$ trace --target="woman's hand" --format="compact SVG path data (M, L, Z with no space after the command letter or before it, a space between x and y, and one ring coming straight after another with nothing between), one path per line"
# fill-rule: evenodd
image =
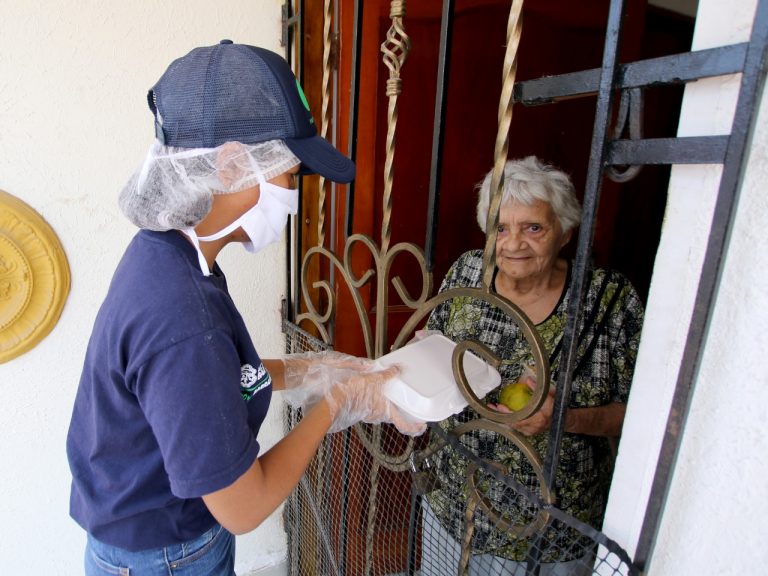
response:
M570 433L607 437L612 438L620 436L626 408L624 404L615 402L603 406L580 408L571 408L567 410L564 425L565 432ZM547 431L550 429L553 410L555 389L551 386L540 409L528 418L509 425L510 427L526 436L532 435ZM489 407L500 412L511 413L512 411L502 404L488 404ZM536 382L528 381L528 386L533 390Z
M546 431L550 430L551 419L553 411L554 401L554 390L551 386L540 409L533 414L528 418L512 424L509 426L526 436L531 436Z
M550 387L542 405L537 411L528 418L509 425L510 427L526 436L534 435L549 430L553 411L555 389ZM502 404L488 404L489 407L503 413L513 413L508 407ZM533 392L537 383L533 377L527 376L523 380Z

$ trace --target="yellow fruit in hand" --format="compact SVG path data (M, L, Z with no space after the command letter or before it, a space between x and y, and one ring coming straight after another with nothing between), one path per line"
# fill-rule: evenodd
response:
M520 410L526 405L532 394L532 392L528 385L523 382L515 382L515 383L507 385L500 390L499 402L511 410L516 411Z

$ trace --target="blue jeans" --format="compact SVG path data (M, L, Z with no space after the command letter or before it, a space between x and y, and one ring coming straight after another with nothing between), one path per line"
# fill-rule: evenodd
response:
M217 524L202 535L185 543L166 547L133 552L106 544L94 538L89 533L85 554L85 576L234 576L235 537Z

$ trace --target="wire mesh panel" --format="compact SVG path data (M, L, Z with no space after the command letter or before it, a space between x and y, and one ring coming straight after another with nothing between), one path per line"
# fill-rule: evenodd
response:
M542 478L539 456L512 432L486 419L477 419L448 432L435 424L416 440L402 435L389 425L358 425L345 431L327 436L300 484L285 506L284 523L288 536L289 570L290 575L355 576L411 575L434 576L442 575L631 574L628 558L621 548L595 529L558 509ZM286 320L284 327L288 352L318 351L328 346ZM510 460L509 464L482 458L484 441L507 444ZM289 431L301 418L300 410L285 409L285 428Z
M413 556L413 540L410 534L413 491L409 455L426 445L426 436L415 440L402 435L389 425L376 426L361 424L351 429L327 436L299 485L285 505L284 519L288 540L290 574L298 575L387 574L408 573L409 556ZM285 322L287 350L291 352L318 351L324 347L323 343L289 322ZM286 408L285 417L286 432L301 419L301 411Z
M599 532L556 507L554 495L547 491L536 452L528 449L514 435L487 421L476 420L447 433L437 426L432 426L430 450L437 450L422 461L420 474L423 478L415 487L424 490L421 505L422 552L420 574L427 575L450 574L573 574L630 574L626 555L613 543L607 541ZM491 438L496 452L500 449L510 455L506 462L481 458L478 454L488 450L484 446Z

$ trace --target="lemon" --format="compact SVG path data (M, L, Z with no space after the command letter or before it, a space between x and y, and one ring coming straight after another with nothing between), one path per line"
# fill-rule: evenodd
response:
M500 392L499 398L499 402L503 404L511 410L516 411L520 410L526 405L532 394L531 390L524 382L515 382L515 383L504 386Z

